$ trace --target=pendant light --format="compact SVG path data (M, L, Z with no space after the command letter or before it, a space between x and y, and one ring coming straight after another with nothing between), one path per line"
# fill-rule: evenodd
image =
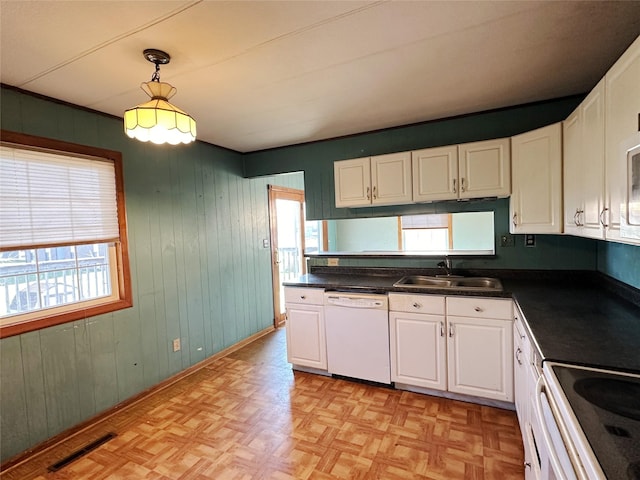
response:
M169 63L170 57L167 53L154 49L145 49L143 54L146 59L155 64L155 70L149 82L143 82L140 87L152 100L125 111L124 116L124 129L127 136L145 142L149 141L156 144L168 143L174 145L182 143L187 144L194 141L196 137L196 122L191 116L167 101L178 91L171 85L160 81L160 65Z

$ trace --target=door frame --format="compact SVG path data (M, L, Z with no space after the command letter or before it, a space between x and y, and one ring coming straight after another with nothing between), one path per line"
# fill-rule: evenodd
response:
M298 201L300 204L300 237L301 253L302 259L301 264L302 274L306 273L306 265L303 254L305 246L305 236L304 191L297 189L268 184L267 186L268 190L269 216L270 232L271 264L273 291L274 321L274 326L277 328L283 326L286 320L286 315L281 313L280 296L280 283L277 234L277 223L276 200L280 199Z

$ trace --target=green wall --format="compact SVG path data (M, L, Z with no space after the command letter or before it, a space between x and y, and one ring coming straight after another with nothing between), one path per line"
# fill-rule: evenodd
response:
M640 246L634 246L612 242L598 241L597 269L602 272L634 287L640 289Z
M164 147L131 141L123 133L121 120L38 98L11 89L1 88L1 124L3 129L122 151L134 304L132 308L0 340L0 445L2 461L93 416L273 324L270 250L262 247L262 238L269 238L267 183L303 189L303 174L244 179L241 154L200 142L188 146ZM172 339L181 338L182 350L173 353Z

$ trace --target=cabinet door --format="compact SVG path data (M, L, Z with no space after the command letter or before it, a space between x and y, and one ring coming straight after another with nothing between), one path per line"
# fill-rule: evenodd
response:
M398 312L389 312L390 329L391 379L396 382L446 391L446 345L444 333L445 327L445 317L441 315L433 315Z
M448 316L448 344L447 348L448 368L448 391L509 402L513 401L513 369L512 354L513 350L512 325L511 321Z
M622 147L631 146L626 144L627 140L633 137L640 129L640 37L635 41L606 74L605 79L605 168L606 172L605 203L607 210L607 220L606 235L607 239L620 240L633 243L633 239L625 239L620 236L621 204L626 201L625 187L627 171ZM640 230L637 237L640 238Z
M510 198L511 233L563 233L562 212L562 125L558 123L513 137L511 141L512 151L512 194Z
M367 206L371 204L371 184L370 161L370 157L361 158L334 162L334 173L335 195L336 207L350 207Z
M563 123L563 165L564 219L564 232L571 234L579 234L580 224L580 218L583 210L581 189L582 175L580 166L581 158L581 135L580 110L578 107Z
M372 204L377 205L406 204L412 202L411 161L411 152L401 152L399 153L371 157L370 162L371 166Z
M529 396L527 372L528 360L527 347L528 339L523 331L523 327L516 314L516 321L513 328L514 362L514 401L522 435L525 436L525 428L528 421L529 423L529 407L528 403L531 401Z
M603 223L604 193L604 80L601 80L580 105L582 128L581 134L582 154L582 163L580 168L582 175L582 190L584 205L584 212L582 216L582 228L580 234L585 237L604 238L604 228Z
M412 152L413 202L429 202L439 200L450 200L458 198L458 149L456 145L443 147L425 149Z
M327 366L325 331L323 307L318 305L287 304L287 321L286 326L287 348L287 360L292 364L326 370Z
M463 144L459 146L459 198L506 197L511 194L510 149L510 139L498 139L486 141Z

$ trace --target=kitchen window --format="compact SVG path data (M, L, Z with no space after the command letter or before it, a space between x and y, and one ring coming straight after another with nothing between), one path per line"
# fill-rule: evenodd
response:
M10 132L2 131L0 163L0 338L117 310L132 306L128 256L121 153Z
M449 250L453 248L452 222L451 214L425 214L423 215L412 215L400 217L401 235L401 249L407 251L434 250Z

